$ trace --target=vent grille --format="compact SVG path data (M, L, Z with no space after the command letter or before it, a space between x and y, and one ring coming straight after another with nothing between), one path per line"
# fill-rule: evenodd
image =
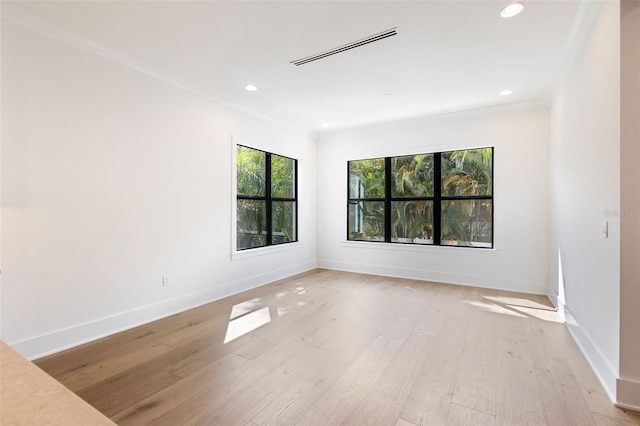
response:
M371 43L382 40L389 37L397 35L397 27L381 32L357 41L314 55L295 60L290 62L292 65L299 66L314 61L325 58L329 56L344 52Z

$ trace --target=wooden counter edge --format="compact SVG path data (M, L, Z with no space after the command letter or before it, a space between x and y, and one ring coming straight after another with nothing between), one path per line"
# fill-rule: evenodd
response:
M0 341L1 345L0 360L0 424L4 426L21 425L103 426L112 426L116 424L32 363L20 355L4 342Z

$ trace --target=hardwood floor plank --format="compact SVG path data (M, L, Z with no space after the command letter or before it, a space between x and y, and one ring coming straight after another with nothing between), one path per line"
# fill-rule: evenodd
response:
M305 367L310 374L305 379L292 381L289 377L283 392L267 406L255 415L252 421L258 425L292 425L297 423L305 414L311 406L315 404L340 377L347 368L352 365L355 361L366 349L360 342L353 340L348 344L326 345L315 348L319 351L317 359L324 358L313 368Z
M547 336L539 326L539 321L527 321L527 331L530 337L528 344L528 348L535 367L540 369L561 372L571 371L570 363L566 355L568 350L567 345L560 346L554 346L553 341L547 338Z
M94 401L93 406L108 417L112 417L149 396L181 380L181 378L170 373L164 370L139 369L134 373L123 373L115 377L104 382L100 382L79 392L78 395L85 400L90 401Z
M211 417L211 413L215 413L217 409L225 404L237 395L251 388L254 383L267 374L277 368L289 358L298 355L302 348L300 338L295 336L272 348L255 360L250 361L241 369L231 376L225 376L216 381L212 381L205 387L169 409L148 423L152 424L172 426L179 424L186 424Z
M223 358L211 363L206 367L176 383L153 394L114 416L113 420L120 425L137 425L150 423L175 407L188 400L203 390L211 388L213 384L219 387L221 383L231 382L235 376L240 374L251 362L234 354L228 354Z
M427 300L423 303L416 302L395 322L410 330L410 334L400 333L396 337L404 342L392 360L371 389L357 406L347 421L348 424L393 424L399 417L404 404L409 396L416 379L415 373L423 364L429 353L428 344L433 342L434 336L424 332L425 322L431 319L425 310ZM400 331L394 328L394 334Z
M448 426L494 426L496 423L496 418L489 414L466 407L453 403L452 402L449 412L448 418L446 424Z
M447 337L438 336L433 338L427 345L427 355L419 369L416 370L416 379L399 416L417 425L427 425L446 424L462 355L464 338L458 340ZM466 330L459 330L462 334L466 335Z
M476 313L470 319L469 330L465 344L452 400L453 403L478 410L496 416L496 352L497 338L496 333L497 319L495 314L485 313Z
M108 358L101 358L97 359L93 362L87 363L83 362L78 366L60 375L54 377L73 392L78 392L99 382L107 379L123 371L141 364L159 355L165 354L173 350L172 348L161 343L155 343L134 352L123 352Z
M307 411L296 424L303 425L331 425L344 424L366 393L372 389L375 383L401 346L402 341L380 335L360 356L344 373Z
M497 363L497 390L496 423L503 426L522 425L545 425L545 418L542 403L540 399L529 342L530 337L528 323L531 319L503 315L498 318Z
M535 369L536 378L541 399L544 409L545 417L547 425L582 425L586 426L595 424L593 417L583 397L577 382L572 374L562 373L547 370Z
M90 342L75 348L70 349L38 359L34 363L54 376L59 377L66 373L72 374L87 365L103 359L105 352L132 352L140 349L140 342L142 342L142 347L148 346L148 341L154 340L156 336L149 338L155 332L145 326L141 326Z
M307 340L297 356L289 358L277 368L254 383L242 395L238 395L210 416L205 416L195 424L216 424L227 425L237 422L242 423L246 420L250 420L257 424L283 424L293 424L303 416L305 410L327 387L323 380L329 380L331 384L339 377L335 371L344 371L367 348L360 341L348 338L348 333L335 330L325 338ZM312 366L308 360L315 360ZM336 325L331 323L327 328Z
M412 423L400 418L401 419L398 419L395 425L396 426L419 426L413 423Z

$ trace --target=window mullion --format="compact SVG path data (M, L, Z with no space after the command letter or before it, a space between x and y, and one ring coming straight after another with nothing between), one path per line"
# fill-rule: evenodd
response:
M442 178L441 173L441 153L434 153L434 196L433 203L434 201L433 210L433 245L441 245L441 199L442 201L441 190L442 186L441 181Z
M272 209L271 186L272 188L271 179L271 154L265 151L265 178L266 214L266 228L267 232L266 245L273 245L272 231Z
M384 201L385 229L385 242L390 243L391 241L391 195L392 181L391 177L392 173L391 157L385 157L385 197Z

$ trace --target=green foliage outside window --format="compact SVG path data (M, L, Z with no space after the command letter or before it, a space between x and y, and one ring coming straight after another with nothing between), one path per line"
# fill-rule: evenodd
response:
M293 198L295 195L295 160L285 157L273 154L271 156L271 196L275 198Z
M477 149L456 151L442 153L442 196L461 196L492 195L492 148Z
M349 162L349 173L350 177L349 186L349 190L350 198L383 198L385 191L385 163L383 158L373 159L353 161Z
M380 201L359 201L350 203L348 211L349 219L349 240L356 240L384 241L384 227L385 221L384 206L384 202Z
M393 183L392 190L392 197L420 197L433 196L434 192L434 158L433 154L420 154L415 155L396 157L391 157Z
M391 242L400 242L424 244L433 244L433 201L427 200L416 200L414 201L392 201L391 204Z
M492 236L492 199L457 199L455 200L443 200L441 207L442 226L441 233L442 244L449 245L460 245L491 246ZM493 184L492 179L492 170L493 152L492 148L477 149L448 152L442 154L442 196L459 196L463 197L474 196L491 196Z
M266 157L265 152L241 146L237 146L237 158L236 162L237 166L237 194L248 196L265 196L266 171L265 162Z

